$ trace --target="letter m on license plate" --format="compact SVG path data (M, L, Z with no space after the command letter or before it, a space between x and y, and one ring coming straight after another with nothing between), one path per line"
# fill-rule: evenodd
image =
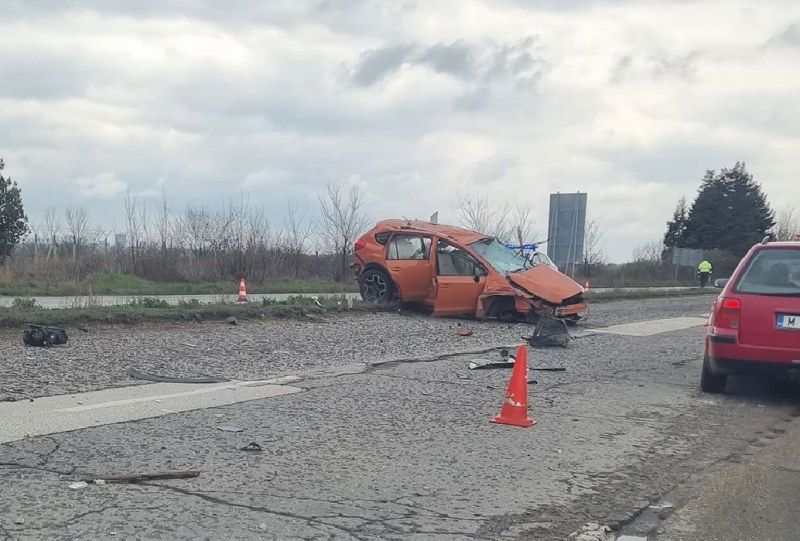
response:
M791 315L779 314L777 317L777 327L780 329L795 329L800 330L800 315Z

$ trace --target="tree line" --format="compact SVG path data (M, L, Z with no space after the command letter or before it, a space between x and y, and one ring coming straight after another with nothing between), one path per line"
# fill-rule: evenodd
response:
M295 203L289 202L283 222L273 223L262 208L252 204L244 194L220 208L190 206L178 212L171 210L164 193L156 209L130 193L124 195L120 225L103 229L93 222L82 208L52 209L47 211L44 224L30 228L24 214L19 186L0 176L0 226L0 262L4 262L14 250L13 269L17 275L37 276L52 280L80 280L94 273L125 273L157 281L231 281L243 277L259 283L277 280L346 280L352 278L348 260L355 242L368 225L364 212L365 198L359 187L331 183L319 198L319 214L315 219L301 212ZM7 221L15 226L6 228Z
M316 218L303 213L290 201L281 223L272 222L261 207L254 206L243 194L219 209L193 205L176 212L169 207L165 192L155 208L128 192L123 198L121 224L104 230L93 224L84 209L49 209L43 225L30 228L24 211L19 185L2 174L5 164L0 159L0 263L5 262L17 246L15 262L20 273L57 279L81 279L96 272L127 273L158 281L231 281L243 276L258 282L286 279L333 279L341 281L351 278L349 264L355 239L371 225L365 216L366 197L358 187L332 182L318 199ZM606 232L602 222L589 214L585 227L584 263L576 278L626 282L625 274L645 282L648 275L664 283L674 279L671 262L674 248L702 248L731 266L753 245L766 236L787 241L800 231L800 214L794 206L774 213L761 187L741 162L730 169L708 170L702 178L695 198L690 205L684 197L680 199L661 239L638 246L629 265L606 265L602 241ZM539 240L532 211L525 204L498 202L482 191L459 192L451 202L458 224L519 245Z

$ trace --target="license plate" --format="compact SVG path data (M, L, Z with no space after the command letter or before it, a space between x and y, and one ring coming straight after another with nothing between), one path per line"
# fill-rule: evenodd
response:
M777 329L783 329L800 330L800 315L795 315L779 314L777 317Z

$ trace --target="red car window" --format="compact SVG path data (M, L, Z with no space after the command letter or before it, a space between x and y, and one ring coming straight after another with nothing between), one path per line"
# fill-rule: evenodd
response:
M764 249L759 251L752 257L733 290L737 293L764 295L787 296L800 296L800 245L796 248L786 248Z

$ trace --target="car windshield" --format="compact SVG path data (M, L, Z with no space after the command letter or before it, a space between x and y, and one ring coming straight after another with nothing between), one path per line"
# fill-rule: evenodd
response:
M488 238L470 244L470 247L480 256L484 259L496 270L504 274L523 270L527 268L531 268L532 264L521 254L507 247L496 239Z
M800 246L796 248L766 249L760 251L751 259L735 288L736 293L770 295L800 295Z

